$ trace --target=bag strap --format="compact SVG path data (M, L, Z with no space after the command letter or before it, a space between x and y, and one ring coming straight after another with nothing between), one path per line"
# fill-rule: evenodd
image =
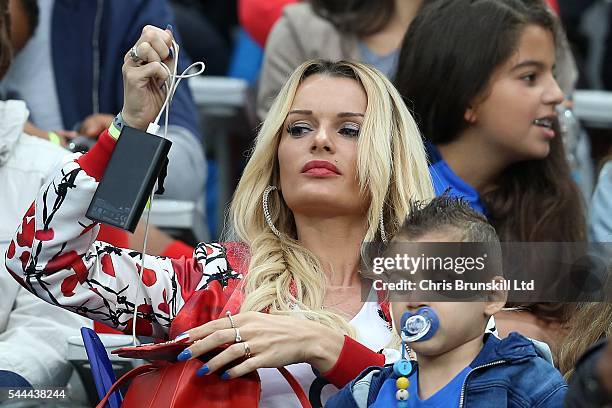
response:
M104 408L112 394L121 386L127 381L138 375L157 369L159 367L152 364L146 364L137 367L131 370L126 373L115 382L107 392L104 398L97 404L96 408Z
M112 394L127 381L141 374L160 368L153 364L145 364L131 370L118 379L107 392L104 398L97 404L96 408L104 408ZM284 367L280 367L278 370L289 384L296 395L302 407L303 408L313 408L309 400L301 386L292 374Z
M284 367L280 367L278 370L289 384L296 395L301 404L302 408L313 408L309 400L301 386L292 374Z

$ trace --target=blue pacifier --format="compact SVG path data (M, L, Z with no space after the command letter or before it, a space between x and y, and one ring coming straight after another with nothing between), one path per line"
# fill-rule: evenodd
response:
M403 341L410 342L424 341L429 339L434 336L439 327L439 318L432 308L425 306L426 307L419 308L416 313L406 312L401 316L401 336Z
M393 364L393 371L397 379L396 385L397 389L396 393L397 407L407 407L407 401L409 397L408 389L410 382L408 378L412 375L416 367L415 363L407 358L406 353L407 348L406 343L411 342L424 341L430 339L437 331L439 327L439 318L432 308L426 306L418 309L416 313L406 312L401 316L401 338L402 342L401 349L401 358Z

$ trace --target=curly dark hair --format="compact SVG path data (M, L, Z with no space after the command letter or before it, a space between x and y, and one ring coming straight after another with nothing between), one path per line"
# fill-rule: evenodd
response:
M473 209L468 202L461 198L450 196L447 192L427 202L412 202L409 214L396 236L412 239L417 239L431 232L452 228L461 234L461 238L467 242L500 242L494 227L488 221L485 216Z

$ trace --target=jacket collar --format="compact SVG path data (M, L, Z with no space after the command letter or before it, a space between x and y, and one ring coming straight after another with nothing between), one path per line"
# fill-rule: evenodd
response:
M484 345L481 351L470 365L472 368L502 360L507 362L527 359L537 357L536 351L532 342L520 334L513 332L507 337L501 340L495 336L489 333L485 334Z

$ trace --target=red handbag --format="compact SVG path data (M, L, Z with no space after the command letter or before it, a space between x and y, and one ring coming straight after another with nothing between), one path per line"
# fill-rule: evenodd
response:
M197 370L207 361L222 350L222 347L198 358L182 362L176 362L177 355L192 343L186 339L157 344L148 344L135 347L128 347L115 350L111 353L126 357L153 360L153 363L140 366L130 371L117 380L96 407L103 408L114 391L128 381L132 380L121 407L156 408L198 406L213 408L243 407L249 408L258 406L261 391L259 378L256 372L229 380L223 380L216 374L201 376L196 375ZM216 312L218 308L210 306L210 296L214 296L214 291L205 290L194 293L173 321L171 326L193 324L188 327L195 327L201 323L191 324L195 310L201 313L206 310ZM289 383L304 408L311 408L310 403L299 383L284 367L278 369ZM175 327L171 327L170 334L176 333ZM197 319L201 322L209 321Z
M257 372L227 381L213 375L200 377L196 376L197 371L202 365L196 359L181 363L167 363L166 365L148 364L137 367L124 375L110 388L106 395L96 407L103 408L112 394L127 381L133 379L121 407L149 407L153 408L198 406L214 408L241 407L249 408L258 406L261 389ZM303 408L311 408L311 404L297 381L285 368L277 368L293 389Z
M123 408L158 408L198 406L210 408L257 407L260 399L261 390L259 377L256 372L240 377L224 381L216 374L197 376L196 372L207 361L222 350L221 348L199 358L181 362L176 362L176 357L180 352L191 344L188 339L157 344L151 344L114 350L112 353L125 357L153 360L151 364L142 365L130 371L117 380L97 406L97 408L104 408L112 393L132 379L122 404ZM223 291L218 282L213 281L206 290L195 291L170 324L169 336L173 338L187 330L219 317L228 309L235 313L240 302L240 290L235 290L231 298L226 295L227 291ZM302 407L311 408L311 404L297 380L282 366L279 371L288 382L299 400ZM231 261L232 249L228 248L228 260Z

